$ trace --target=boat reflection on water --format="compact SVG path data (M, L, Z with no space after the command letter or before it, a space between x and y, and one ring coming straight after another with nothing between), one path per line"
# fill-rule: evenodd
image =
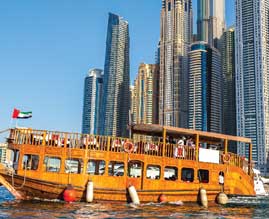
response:
M106 218L166 218L228 218L265 218L269 213L269 201L268 197L234 197L230 199L228 204L224 206L209 203L208 209L205 209L194 203L185 203L181 206L174 204L146 203L133 208L131 205L117 202L107 202L88 204L79 202L68 204L61 201L46 202L37 200L31 201L15 201L10 194L4 187L0 187L0 218L79 218L91 218L95 219Z

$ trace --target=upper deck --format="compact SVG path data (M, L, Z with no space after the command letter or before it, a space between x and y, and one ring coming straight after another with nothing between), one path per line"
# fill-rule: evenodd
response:
M125 153L158 157L162 157L174 159L189 160L196 162L204 162L220 164L228 164L242 168L247 174L252 175L251 166L251 147L252 149L251 139L247 138L193 130L180 128L156 125L147 125L141 124L130 127L132 135L136 134L148 136L154 136L150 138L124 138L109 136L91 135L85 134L40 130L35 130L27 128L19 128L11 129L9 140L9 148L18 149L22 146L30 145L45 149L41 153L45 153L53 148L58 152L62 151L83 156L86 151L104 152ZM245 143L249 150L249 159L248 161L243 157L228 151L229 144L233 142L238 142ZM194 139L190 145L186 140L182 145L177 141L183 137ZM129 146L125 148L127 141ZM224 159L229 158L228 162ZM228 157L224 157L227 153Z

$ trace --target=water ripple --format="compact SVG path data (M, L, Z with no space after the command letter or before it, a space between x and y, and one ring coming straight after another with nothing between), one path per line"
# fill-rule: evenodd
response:
M191 204L178 202L170 203L149 203L138 205L133 205L122 203L111 202L87 204L88 203L74 203L68 204L61 201L46 202L38 200L30 201L15 201L9 192L2 187L0 187L0 218L7 218L30 219L34 218L59 219L71 219L76 218L80 219L89 218L95 219L106 218L118 218L122 219L127 218L156 218L160 219L165 218L187 218L218 219L263 218L267 215L269 215L269 197L256 197L258 198L237 197L231 198L226 206L222 206L211 203L207 209L206 209L194 203Z

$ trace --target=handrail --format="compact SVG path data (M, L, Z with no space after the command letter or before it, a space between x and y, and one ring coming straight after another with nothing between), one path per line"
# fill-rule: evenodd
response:
M46 147L68 148L75 149L83 149L99 151L108 151L120 153L125 153L124 148L125 142L132 142L133 147L130 153L171 158L187 160L199 161L199 148L197 143L193 147L185 145L180 145L173 143L168 143L157 141L135 141L131 139L111 136L106 136L86 134L70 133L53 131L49 131L26 129L11 129L9 138L11 140L10 144L21 145L29 144L30 145ZM243 169L247 174L251 175L251 171L247 161L240 156L229 152L229 165L237 166ZM219 163L223 164L228 162L222 161L222 155L228 153L225 151L220 151ZM197 137L196 140L200 138Z

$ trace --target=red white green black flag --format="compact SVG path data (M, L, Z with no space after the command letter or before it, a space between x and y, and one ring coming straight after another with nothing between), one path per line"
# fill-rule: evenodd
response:
M25 112L23 112L15 108L14 108L12 116L13 119L25 119L30 118L32 117L32 113L31 111Z

